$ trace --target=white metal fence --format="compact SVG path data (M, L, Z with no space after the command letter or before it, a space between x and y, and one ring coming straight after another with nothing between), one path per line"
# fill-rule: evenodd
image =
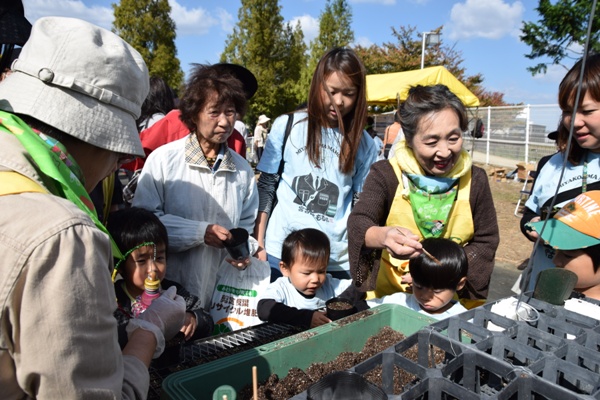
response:
M482 119L485 127L484 136L480 139L474 139L469 134L465 135L465 148L471 152L476 160L488 164L506 166L513 166L518 162L535 163L542 157L555 151L555 142L546 138L547 134L557 129L561 115L561 111L557 103L547 105L532 105L474 108L469 109L469 133L472 131L477 118ZM386 126L393 122L393 114L383 114L375 117L375 127L382 137Z

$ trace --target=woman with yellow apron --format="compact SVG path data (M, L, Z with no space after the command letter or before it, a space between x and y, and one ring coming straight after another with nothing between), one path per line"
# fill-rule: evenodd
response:
M348 221L350 266L353 278L358 289L367 293L367 298L377 298L400 291L410 291L411 278L407 260L422 253L421 239L433 237L449 238L464 246L469 262L467 285L458 293L461 303L468 309L485 303L499 239L497 220L487 176L483 169L473 166L470 156L462 147L462 133L467 130L468 120L463 103L444 85L412 87L400 111L405 140L396 144L394 158L375 163L366 179L360 198L353 210Z

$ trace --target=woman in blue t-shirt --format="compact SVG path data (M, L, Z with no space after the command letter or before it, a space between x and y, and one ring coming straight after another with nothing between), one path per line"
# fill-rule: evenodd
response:
M330 238L331 248L328 272L338 278L349 278L347 221L354 197L359 193L370 166L377 158L377 149L372 139L364 129L367 117L365 69L360 59L351 49L336 48L327 52L318 63L311 82L308 100L307 109L279 117L274 122L257 170L261 172L258 184L260 203L255 229L255 236L262 248L258 258L268 260L272 268L272 277L281 276L278 268L283 240L293 229L314 228L323 231ZM291 122L290 129L285 128L290 117Z
M526 203L521 223L521 230L528 239L535 241L538 237L538 233L529 229L526 223L538 221L547 215L552 216L557 209L583 192L600 189L600 54L588 56L585 62L583 76L580 82L582 60L578 61L565 76L559 86L558 102L562 112L562 119L558 129L558 153L551 157L538 174L530 197ZM525 270L519 286L527 291L534 289L537 276L540 271L554 267L552 260L555 252L551 247L541 244L535 248L530 278L524 279L529 273L529 269ZM575 99L580 84L581 84L580 102L575 105ZM568 134L573 123L573 136ZM566 152L569 140L571 140L569 152ZM574 108L576 108L575 118L572 122ZM561 173L564 165L564 173L560 182ZM555 199L557 185L560 187ZM548 208L554 203L553 209Z

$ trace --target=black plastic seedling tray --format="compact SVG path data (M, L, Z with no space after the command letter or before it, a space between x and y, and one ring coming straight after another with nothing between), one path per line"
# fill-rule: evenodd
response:
M382 388L390 400L407 399L464 399L533 400L600 399L600 321L535 299L530 299L527 304L537 311L537 319L526 321L506 318L490 311L492 304L463 313L445 320L433 323L395 345L350 369L363 375L381 367ZM401 394L394 394L394 370L398 368L414 377ZM433 349L441 350L445 355L443 362L433 363L431 355ZM409 349L418 347L416 362L408 359L402 355ZM307 398L305 392L292 399L302 400Z
M194 341L190 343L181 343L175 346L168 347L160 358L153 361L150 367L150 387L148 395L148 400L157 400L161 398L161 388L163 380L168 376L174 373L229 356L293 335L301 331L298 327L285 324L264 323L259 325Z

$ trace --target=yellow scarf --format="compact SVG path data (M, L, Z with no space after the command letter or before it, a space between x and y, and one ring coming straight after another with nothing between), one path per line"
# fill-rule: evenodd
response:
M464 246L474 237L474 227L469 199L470 194L472 161L468 153L464 149L460 154L458 161L446 177L450 178L459 179L457 197L448 219L448 223L442 237L451 239ZM404 140L397 145L394 159L389 160L399 180L398 187L385 226L397 226L408 228L422 239L421 234L414 220L413 213L408 195L409 187L403 183L403 173L424 175L424 171L418 163L412 150L404 145ZM376 289L367 293L367 299L377 298L400 291L407 291L408 285L401 283L402 275L409 272L409 261L395 258L390 255L387 250L383 250L377 280Z
M422 175L426 175L425 172L420 165L417 160L412 149L408 147L405 140L400 140L396 146L394 156L395 161L397 162L403 172L409 174ZM458 159L453 168L446 174L441 177L456 179L461 177L471 170L472 164L472 159L466 150L462 149Z

